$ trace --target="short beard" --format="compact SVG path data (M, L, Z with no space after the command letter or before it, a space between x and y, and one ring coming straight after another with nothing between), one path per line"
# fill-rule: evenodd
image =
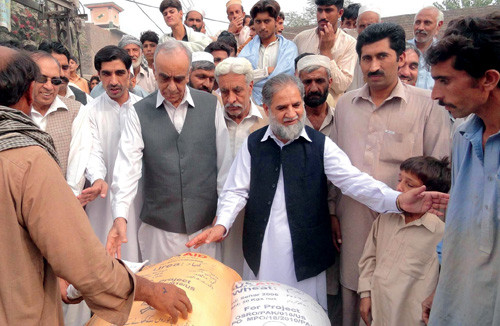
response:
M311 97L311 95L318 95L317 92L316 92L312 94L306 94L304 97L304 102L306 106L314 108L319 106L326 102L329 93L328 89L319 96Z
M141 64L141 57L139 57L136 62L132 62L133 69L134 68L138 68Z
M271 111L269 111L269 124L271 129L275 136L279 138L279 139L290 140L296 139L301 133L305 125L306 114L303 114L299 121L295 125L285 126L279 123Z

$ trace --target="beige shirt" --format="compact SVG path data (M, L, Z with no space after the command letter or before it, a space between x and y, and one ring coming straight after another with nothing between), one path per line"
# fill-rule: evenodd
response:
M425 325L421 319L422 311L420 303L430 295L437 285L439 270L439 264L436 249L437 244L441 241L444 231L445 224L435 215L428 213L420 218L407 224L403 214L383 214L378 217L373 224L365 245L362 257L359 262L359 270L360 274L358 292L363 297L371 296L373 325L395 326L406 325Z
M332 107L328 106L327 114L319 130L322 133L326 136L331 138L331 134L333 129L334 111ZM308 118L306 116L305 124L310 127L314 129L314 128Z
M263 109L252 102L251 103L251 107L248 115L238 124L228 116L227 112L224 109L224 116L229 134L231 156L233 161L240 149L242 144L247 137L254 131L268 125L268 118Z
M348 156L354 166L395 189L397 183L400 164L409 157L424 155L439 158L450 155L450 120L445 109L432 100L429 91L405 85L399 81L387 99L377 109L370 98L368 85L347 93L341 97L336 107L333 132L333 140ZM336 213L340 221L343 238L341 257L341 284L356 292L358 279L358 262L363 250L364 243L377 214L365 206L346 196L339 196L336 207Z
M134 276L120 263L106 254L105 250L93 232L86 215L76 198L66 183L56 163L40 146L30 146L0 152L0 215L2 219L0 238L2 253L0 259L0 325L63 325L61 298L56 275L60 276L73 284L83 295L90 308L99 316L112 323L121 324L126 322L134 296Z
M333 81L330 87L330 93L333 97L335 102L332 106L334 107L339 98L346 90L352 82L355 66L357 64L356 41L357 40L345 33L342 29L338 28L336 34L336 39L331 51L333 58L330 62L330 67ZM293 40L298 49L298 53L301 54L307 52L315 54L319 54L319 37L317 33L317 28L313 28L299 33Z
M79 89L83 91L87 94L90 94L89 86L88 85L88 81L80 76L76 75L76 78L69 78L70 82L71 82L78 86Z
M136 84L143 88L146 92L151 93L152 93L158 88L157 85L153 70L150 68L144 69L141 64L140 69L140 70L136 77Z

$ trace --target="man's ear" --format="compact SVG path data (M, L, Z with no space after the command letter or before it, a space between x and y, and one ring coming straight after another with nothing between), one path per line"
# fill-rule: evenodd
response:
M343 8L339 10L339 17L342 17L343 13L344 13L344 9Z
M262 105L263 109L264 107L265 112L267 115L268 117L269 115L269 108L264 102Z
M400 68L404 66L406 59L406 52L404 51L399 57L398 64L398 68Z
M500 81L500 72L494 69L490 69L486 71L484 75L481 79L481 84L484 89L488 91L489 91L493 90L497 88Z
M31 82L27 92L25 94L27 103L30 108L31 108L32 104L34 100L34 85L35 81Z
M252 80L249 85L250 91L250 93L252 93L254 84L254 81Z

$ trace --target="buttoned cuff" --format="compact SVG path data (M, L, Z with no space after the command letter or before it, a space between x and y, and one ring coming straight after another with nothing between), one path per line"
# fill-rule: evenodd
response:
M364 298L371 297L371 293L370 291L367 291L359 293L361 299Z
M121 217L125 219L126 220L128 220L128 214L129 208L123 207L117 207L115 210L113 217L115 219L119 217Z
M403 212L398 209L397 205L396 200L397 202L397 197L402 193L391 189L391 191L390 192L386 194L384 200L385 204L384 206L388 209L383 213L401 213Z

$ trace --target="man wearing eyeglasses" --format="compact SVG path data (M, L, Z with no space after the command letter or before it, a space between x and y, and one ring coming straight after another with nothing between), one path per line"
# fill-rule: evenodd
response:
M45 41L40 44L38 49L42 51L46 52L53 56L59 63L61 70L61 75L62 83L59 88L59 95L62 97L69 98L75 100L79 102L83 105L85 105L93 99L91 97L80 89L76 84L69 82L70 74L69 67L70 53L61 43L57 42L49 42Z
M42 77L35 81L33 95L33 102L31 110L31 117L38 126L52 136L61 166L63 174L66 175L67 163L72 133L71 132L73 121L77 115L81 105L79 102L59 96L58 94L63 84L61 77L61 69L58 61L49 54L42 51L32 53L31 57L39 67Z

